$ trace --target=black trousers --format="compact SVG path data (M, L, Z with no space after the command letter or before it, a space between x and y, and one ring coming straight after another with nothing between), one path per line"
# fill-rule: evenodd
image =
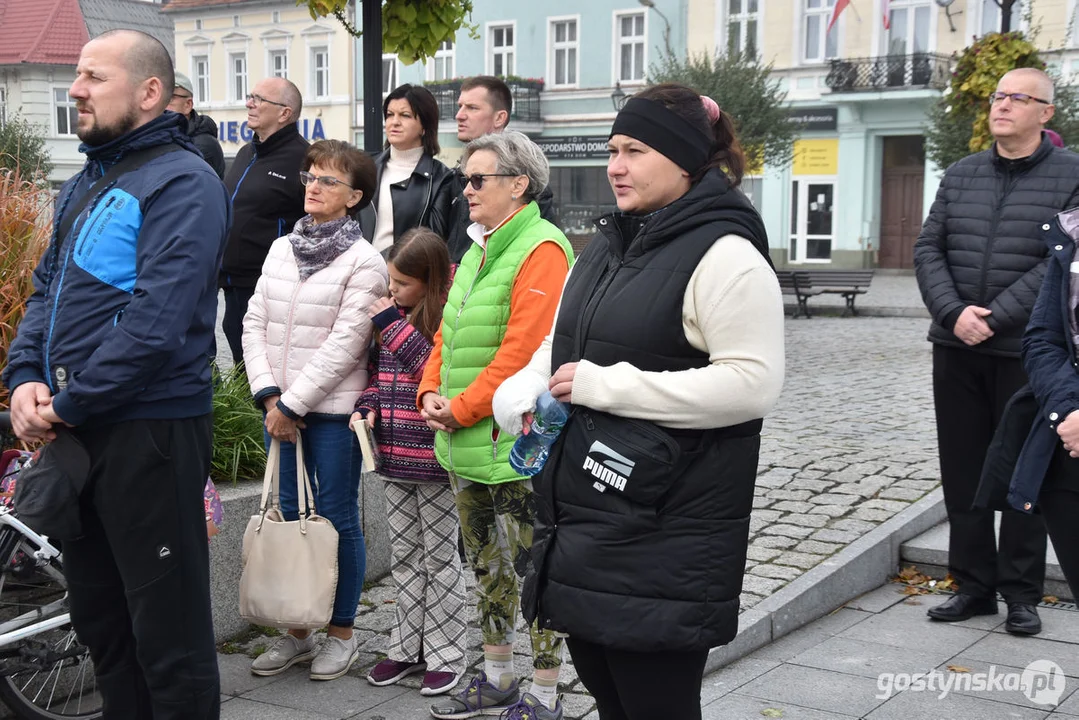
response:
M600 720L701 720L700 692L708 651L629 652L612 649L570 637L566 640L577 674L596 701Z
M76 431L91 455L91 476L80 502L85 536L63 544L63 569L68 582L72 621L80 641L89 648L104 701L104 720L216 720L220 713L220 687L210 603L209 564L203 493L210 462L211 415L181 420L143 420L81 428Z
M224 315L222 321L222 330L229 344L234 364L239 366L243 361L242 334L242 323L248 307L249 302L254 292L254 287L227 287L223 289L225 305Z
M1072 458L1059 443L1057 449L1040 492L1038 505L1054 547L1058 560L1072 593L1072 598L1079 600L1079 459Z
M935 345L933 351L933 383L942 485L950 527L949 550L949 569L961 592L977 597L993 597L998 590L1006 602L1037 604L1042 599L1045 573L1046 533L1040 518L1020 513L1006 512L1002 514L998 551L994 525L994 511L972 508L986 453L1007 401L1027 381L1020 359L990 356L963 349Z

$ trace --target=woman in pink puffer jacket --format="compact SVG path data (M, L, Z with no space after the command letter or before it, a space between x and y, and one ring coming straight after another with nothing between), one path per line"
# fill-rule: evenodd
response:
M377 175L371 158L345 142L332 140L313 143L306 154L301 180L305 186L305 212L290 234L273 242L243 322L244 361L256 403L266 409L266 443L272 437L281 441L280 500L286 520L298 519L295 470L295 433L302 434L305 464L313 485L318 513L331 521L339 533L337 589L327 638L320 649L310 631L290 630L252 663L252 673L275 676L297 662L312 660L310 678L323 681L345 675L359 654L352 630L364 577L365 547L357 506L362 459L348 421L356 402L368 383L368 353L373 325L365 309L388 292L386 262L364 237L352 216L371 200Z

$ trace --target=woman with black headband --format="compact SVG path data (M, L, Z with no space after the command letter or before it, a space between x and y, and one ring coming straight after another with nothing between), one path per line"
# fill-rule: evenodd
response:
M762 421L779 396L784 372L783 305L760 216L737 188L745 163L730 120L713 101L681 85L663 84L639 92L616 117L609 140L608 174L619 210L597 220L598 232L575 264L567 280L552 331L526 368L503 383L494 399L495 417L504 430L518 433L544 389L572 405L572 413L535 484L538 506L530 575L522 595L526 617L565 634L578 675L596 699L601 720L700 719L700 685L709 648L728 643L736 635Z

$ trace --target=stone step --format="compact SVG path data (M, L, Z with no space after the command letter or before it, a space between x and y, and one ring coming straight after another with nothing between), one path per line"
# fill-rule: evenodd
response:
M931 577L940 578L946 576L948 564L948 551L949 523L945 521L901 545L900 554L901 566L913 565L921 572ZM1074 600L1059 565L1051 540L1047 548L1045 594L1055 596L1061 599ZM1000 513L997 513L997 529L999 534Z

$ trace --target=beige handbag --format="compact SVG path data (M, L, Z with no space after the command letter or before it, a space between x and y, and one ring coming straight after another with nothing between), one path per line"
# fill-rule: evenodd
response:
M316 514L310 482L305 469L300 438L297 432L296 449L298 507L300 511L298 521L285 521L280 507L279 494L281 448L279 440L273 438L268 455L259 513L251 517L244 534L242 548L243 569L240 584L240 616L253 624L290 629L316 629L326 626L331 618L338 576L338 533L329 520Z

